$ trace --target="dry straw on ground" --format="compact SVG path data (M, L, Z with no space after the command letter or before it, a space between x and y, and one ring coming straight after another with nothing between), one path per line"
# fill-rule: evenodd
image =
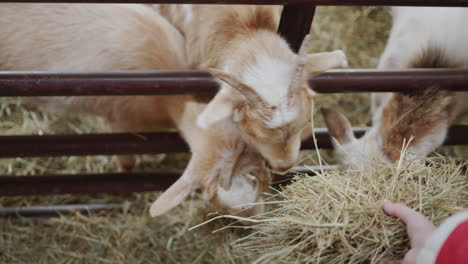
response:
M277 202L274 209L264 215L253 220L259 223L252 227L253 233L234 242L246 255L262 253L254 258L256 263L387 263L401 259L408 248L408 241L405 228L399 220L385 215L381 207L385 199L405 203L421 212L434 222L439 223L451 214L468 208L468 175L465 167L468 163L458 165L452 160L441 157L437 158L429 158L426 163L412 163L404 166L382 165L370 170L354 170L318 172L316 178L305 175L298 175L295 182L276 195Z

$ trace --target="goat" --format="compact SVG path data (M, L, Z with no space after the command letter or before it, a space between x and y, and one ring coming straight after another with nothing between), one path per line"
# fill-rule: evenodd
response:
M349 166L368 167L374 162L394 162L399 160L404 141L409 142L407 160L416 160L428 155L443 143L450 125L456 117L463 115L468 109L468 92L453 92L441 90L434 86L430 86L416 92L372 94L372 128L361 139L356 139L352 133L351 126L345 116L335 110L329 109L323 109L325 121L331 135L336 139L339 146L335 144L335 149L342 163ZM468 34L461 30L468 22L468 10L461 8L435 8L393 7L393 27L386 47L379 62L378 69L439 68L466 68L468 64Z
M66 71L74 72L87 71L144 70L175 70L188 69L184 49L184 39L180 32L165 19L146 6L142 5L30 4L0 4L0 70L21 70ZM227 124L221 124L208 131L201 130L196 124L196 117L206 108L208 100L201 100L197 97L186 95L180 96L112 96L38 97L26 101L49 111L60 112L88 113L104 117L110 124L113 131L139 132L178 129L190 146L192 157L182 176L155 203L150 209L153 216L163 214L185 199L190 192L200 187L206 200L210 201L216 208L235 213L242 209L241 215L252 215L263 211L263 206L253 204L262 200L262 194L270 184L271 176L264 166L261 156L247 147L236 133L229 133L235 130ZM122 156L118 159L120 168L128 170L134 167L135 161L133 156Z
M310 135L309 121L311 116L311 108L314 92L307 87L306 79L311 75L315 75L331 68L347 65L346 57L341 50L314 54L308 54L309 42L306 37L298 54L294 53L283 38L277 33L280 8L268 6L225 6L203 5L155 5L154 8L176 25L186 38L186 51L191 66L201 69L210 69L212 75L223 83L222 88L199 116L197 122L200 127L206 130L218 122L233 123L246 143L262 154L275 169L282 169L290 167L297 161L302 139Z

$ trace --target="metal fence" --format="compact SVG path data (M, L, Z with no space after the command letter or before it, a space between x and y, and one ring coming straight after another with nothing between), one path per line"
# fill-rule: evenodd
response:
M40 72L0 72L0 96L31 96L124 95L198 94L213 94L219 89L218 85L206 71L152 71L147 72L64 73ZM110 133L106 134L62 135L48 135L40 136L28 135L0 136L0 158L13 157L64 156L73 155L150 154L177 152L186 152L188 148L184 141L175 133ZM67 193L127 192L164 190L174 182L180 173L169 172L165 173L120 173L73 175L49 175L29 177L13 176L0 176L0 195L27 195ZM437 69L432 70L381 71L367 70L350 70L330 71L310 79L309 84L315 91L323 93L371 92L399 92L417 89L430 85L437 85L444 89L459 91L468 91L468 70L456 69ZM115 3L218 4L284 5L278 32L287 39L293 49L297 51L304 37L310 30L316 6L328 5L339 6L364 5L378 6L387 5L414 6L449 6L468 7L468 0L229 0L48 0L12 0L8 2L37 3ZM450 130L445 145L468 144L468 126L454 126ZM325 129L318 129L315 132L319 148L332 148L331 141ZM313 148L313 141L304 142L302 148ZM360 136L366 131L361 128L355 128L355 135ZM278 176L276 180L287 180L289 176ZM40 208L41 213L48 209Z

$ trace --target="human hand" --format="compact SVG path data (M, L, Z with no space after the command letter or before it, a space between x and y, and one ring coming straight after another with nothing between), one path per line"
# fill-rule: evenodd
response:
M410 244L411 248L407 253L402 261L402 264L415 264L420 251L423 247L426 240L431 233L435 230L435 226L420 213L410 208L403 204L399 203L393 203L389 201L384 201L383 209L385 213L391 216L397 217L405 223L407 227L407 232L410 240Z

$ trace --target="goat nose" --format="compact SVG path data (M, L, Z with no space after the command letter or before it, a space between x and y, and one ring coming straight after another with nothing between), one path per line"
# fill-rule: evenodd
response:
M281 167L276 167L275 170L281 172L285 172L291 167L289 166L279 166Z
M285 171L287 170L294 165L294 163L289 161L283 160L278 160L273 164L271 164L273 168L274 169L280 171Z

